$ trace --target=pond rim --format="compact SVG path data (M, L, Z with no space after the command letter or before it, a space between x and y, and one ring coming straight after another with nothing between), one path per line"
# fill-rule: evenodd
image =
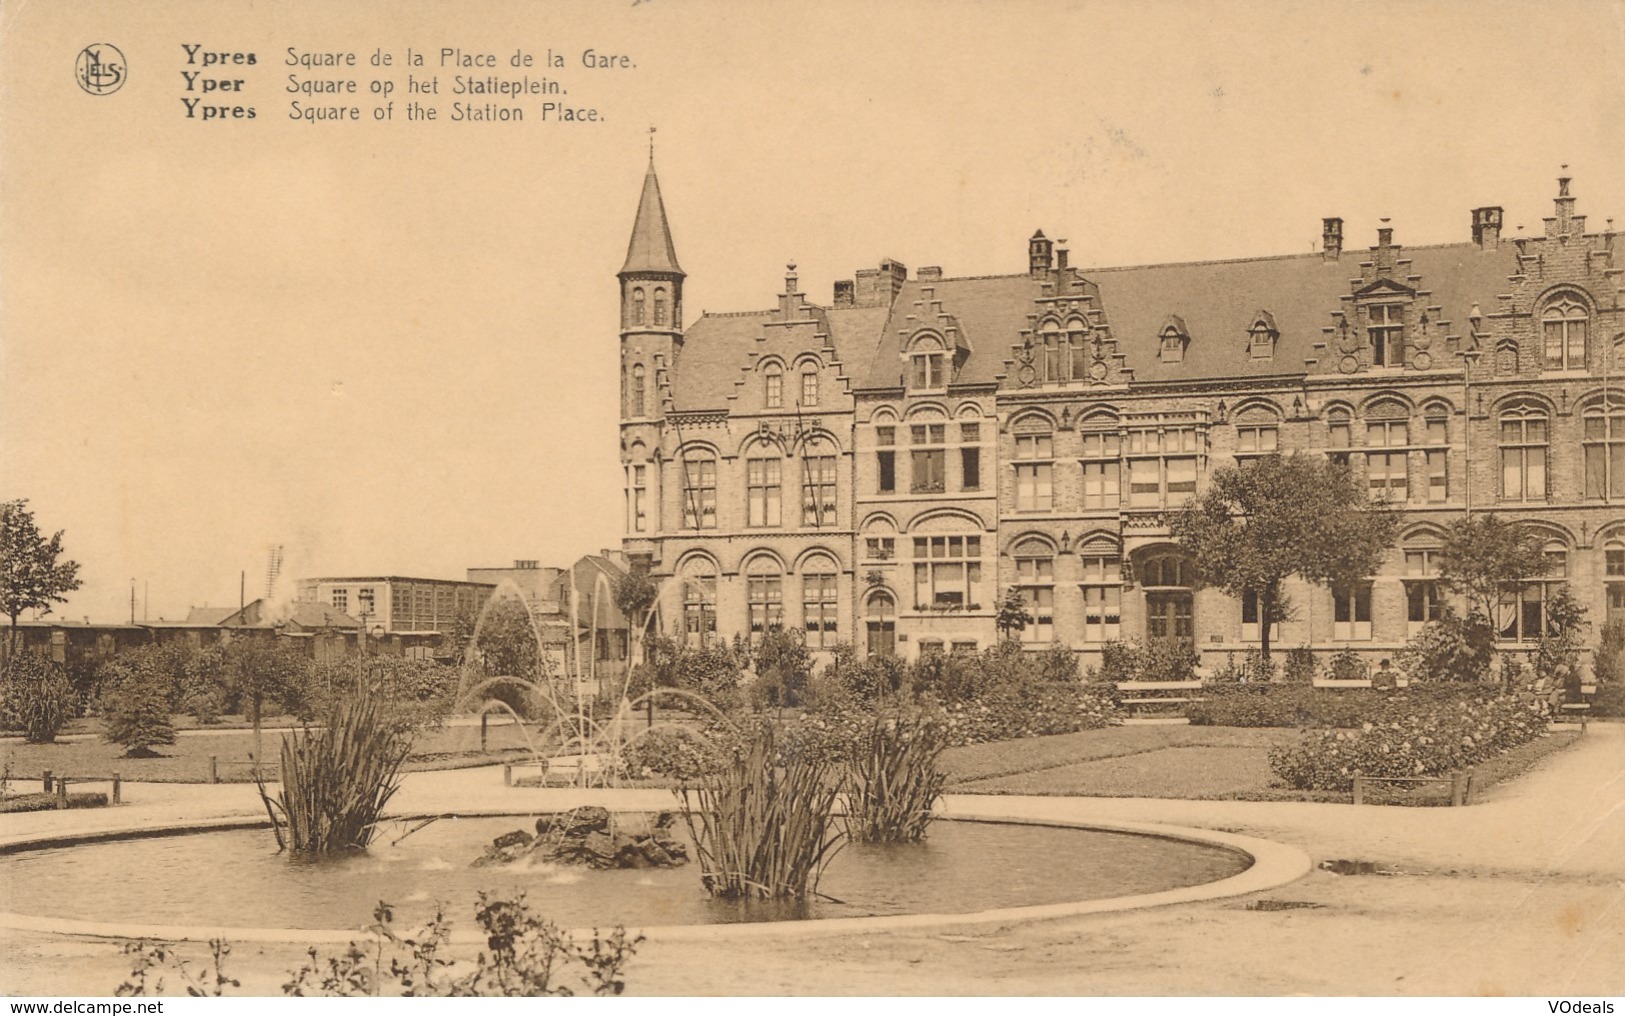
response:
M701 925L676 925L628 928L651 942L710 941L768 938L825 937L1051 920L1229 898L1280 887L1307 875L1314 867L1308 853L1290 845L1237 833L1157 823L1067 820L978 813L936 816L941 821L1057 828L1129 834L1219 848L1249 859L1249 867L1232 876L1202 884L1143 894L949 914L932 913ZM77 938L201 942L220 937L232 942L342 945L372 937L363 929L316 929L158 925L94 921L0 912L0 928ZM0 857L26 851L68 848L85 844L270 827L266 817L239 816L69 833L41 833L0 841ZM392 819L535 817L542 809L469 809L441 813L424 811L388 816ZM474 928L460 927L451 933L452 944L484 944L487 937ZM615 814L646 814L647 807L607 808ZM575 928L576 935L592 934L595 928Z

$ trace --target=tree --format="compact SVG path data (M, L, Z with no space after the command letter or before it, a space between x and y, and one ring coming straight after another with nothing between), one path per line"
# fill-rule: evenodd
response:
M240 632L225 650L226 670L239 705L245 705L253 726L256 762L263 761L262 719L265 702L269 699L276 699L286 711L305 710L310 662L301 649L278 636L265 637Z
M124 746L126 758L154 757L154 746L175 744L175 734L171 719L171 694L178 685L177 665L184 663L183 657L164 646L149 645L135 648L105 662L101 667L99 707L104 723L103 740Z
M1471 609L1479 612L1487 620L1492 619L1503 587L1543 575L1548 567L1540 534L1529 527L1504 521L1496 515L1480 514L1456 519L1446 529L1438 557L1439 572L1446 585L1467 598Z
M40 533L26 498L0 503L0 609L10 620L10 650L16 650L18 617L27 609L49 614L53 603L66 602L66 595L82 585L77 576L79 564L71 560L61 560L63 531L58 531L47 539Z
M656 601L658 594L658 585L651 578L647 562L640 557L633 561L630 571L615 582L613 592L615 606L627 619L631 628L631 642L634 647L641 646L643 630L649 613ZM639 654L634 650L634 663Z
M1386 549L1393 544L1398 520L1385 506L1370 501L1347 469L1317 457L1296 454L1286 457L1271 455L1237 467L1224 467L1214 472L1208 491L1182 508L1170 521L1170 530L1192 559L1203 580L1239 598L1251 593L1258 598L1262 658L1269 660L1272 625L1288 619L1291 610L1282 590L1284 580L1294 575L1311 582L1336 585L1352 584L1376 572Z
M1016 638L1030 624L1034 623L1034 618L1027 608L1027 603L1020 589L1012 585L1007 590L999 604L995 622L1002 639L1009 640Z

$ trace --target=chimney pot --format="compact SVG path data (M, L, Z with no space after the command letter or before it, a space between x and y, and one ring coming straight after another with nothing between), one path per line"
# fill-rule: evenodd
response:
M1503 208L1498 206L1486 206L1472 209L1472 237L1474 244L1484 250L1494 250L1498 248L1503 218Z
M851 280L837 280L834 284L833 304L838 307L851 307L855 305L855 283Z
M1069 265L1069 251L1063 248L1056 249L1056 266L1058 271L1065 271Z

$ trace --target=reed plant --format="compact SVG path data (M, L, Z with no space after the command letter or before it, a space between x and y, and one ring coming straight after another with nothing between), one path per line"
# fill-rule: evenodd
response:
M282 738L280 791L273 797L259 786L280 845L297 853L318 854L366 848L384 808L400 786L401 768L411 747L411 734L392 718L377 695L361 687L331 704L322 727L306 727Z
M933 817L933 808L942 792L946 776L938 764L950 738L944 721L921 713L910 716L873 716L867 731L850 750L845 772L848 829L852 839L861 842L916 842L922 840Z
M733 899L804 899L816 893L820 875L846 841L845 825L834 813L840 786L838 764L823 755L797 751L781 752L772 723L762 723L742 742L727 765L700 774L695 785L682 790L684 817L695 844L704 887L714 896Z

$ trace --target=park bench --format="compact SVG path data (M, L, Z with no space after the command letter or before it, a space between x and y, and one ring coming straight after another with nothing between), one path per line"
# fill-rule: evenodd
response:
M1187 681L1121 681L1116 684L1122 706L1126 707L1137 717L1149 708L1180 707L1180 715L1165 717L1169 719L1189 719L1183 716L1183 707L1190 703L1203 700L1204 696L1198 694L1205 686L1205 680L1198 679Z

